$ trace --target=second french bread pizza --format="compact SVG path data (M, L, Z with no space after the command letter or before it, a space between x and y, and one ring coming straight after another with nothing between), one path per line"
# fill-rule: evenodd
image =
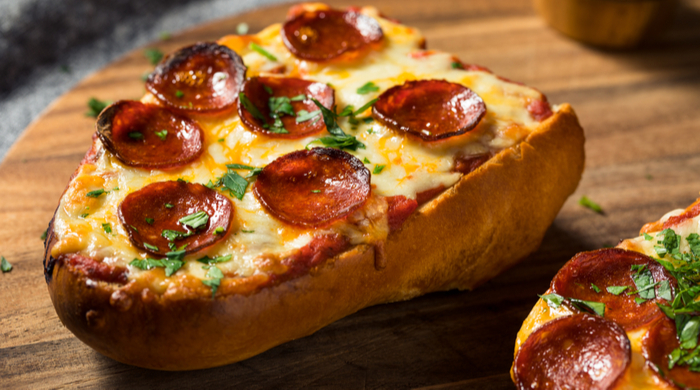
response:
M286 21L253 35L233 35L188 46L164 58L146 81L146 95L139 101L119 101L106 108L98 118L93 144L63 194L46 238L45 275L58 317L79 339L114 360L149 368L168 370L200 369L240 361L285 342L311 334L322 327L367 306L409 299L429 292L476 287L534 251L567 197L575 190L584 167L583 131L569 105L551 106L540 92L497 76L485 68L464 63L449 54L427 49L420 32L381 15L372 7L336 10L319 3L293 6Z
M615 247L580 253L567 262L552 280L550 288L540 299L525 320L517 336L515 359L511 374L518 389L551 389L567 387L582 389L700 389L700 304L700 199L687 208L670 211L658 221L644 225L638 237L623 240Z

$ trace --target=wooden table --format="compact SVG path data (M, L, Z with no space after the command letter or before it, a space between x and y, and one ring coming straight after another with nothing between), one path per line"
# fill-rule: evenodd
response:
M525 316L561 265L578 251L600 248L636 234L643 223L657 219L671 209L685 207L697 197L700 184L700 0L686 1L670 29L659 42L628 52L605 52L573 42L545 26L525 0L431 0L376 0L383 12L422 29L430 47L455 53L466 62L486 65L498 74L540 88L552 102L570 102L577 111L587 136L585 174L576 193L567 201L538 251L525 261L475 291L436 293L410 301L365 309L306 338L285 344L244 362L210 370L176 373L156 372L124 365L102 356L76 339L58 320L46 290L41 263L43 248L41 235L73 170L88 147L95 120L83 116L89 96L105 99L138 98L144 92L140 75L152 68L139 49L92 76L58 100L27 129L0 167L0 251L15 267L12 272L0 275L0 387L17 388L91 387L142 388L164 387L333 388L513 388L508 375L516 332ZM246 21L253 32L283 19L287 6L277 6L213 23L153 44L167 52L197 40L210 40L234 31L237 24ZM579 198L586 194L606 210L602 216L578 205Z

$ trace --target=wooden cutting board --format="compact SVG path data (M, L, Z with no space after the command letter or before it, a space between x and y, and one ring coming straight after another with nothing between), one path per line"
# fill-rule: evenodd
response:
M84 115L89 97L111 100L140 97L144 90L140 75L153 68L139 49L90 77L53 103L40 118L30 125L0 166L0 251L15 267L12 272L0 275L0 387L15 388L95 387L140 388L166 387L335 388L512 388L509 373L515 336L523 319L561 265L577 252L614 244L620 239L636 235L643 223L657 219L669 210L689 205L700 192L700 0L687 1L667 34L656 43L630 52L606 52L578 44L547 28L528 3L521 0L431 0L375 0L375 4L386 14L423 30L429 47L455 53L466 62L485 65L498 74L541 89L553 103L568 102L576 109L587 135L585 174L577 192L567 201L538 251L516 267L474 291L435 293L411 301L368 308L333 324L311 336L278 347L246 361L224 367L193 372L167 373L134 368L103 357L76 339L58 320L46 289L41 266L43 247L40 237L69 178L89 146L95 120ZM247 22L253 33L272 23L282 21L288 6L275 6L202 26L150 46L169 52L198 40L212 40L234 31L238 23ZM606 210L602 216L578 205L579 198L586 194Z

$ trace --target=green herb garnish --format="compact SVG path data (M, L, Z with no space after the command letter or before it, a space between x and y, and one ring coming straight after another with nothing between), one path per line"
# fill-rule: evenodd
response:
M374 174L378 174L382 172L385 167L385 165L375 165L372 173Z
M230 191L237 199L242 200L243 197L249 184L247 180L234 171L228 171L222 178L222 182L224 187Z
M262 47L259 45L253 42L251 42L249 46L250 49L260 54L268 59L272 61L277 61L277 58Z
M370 93L379 91L379 87L374 84L374 83L370 81L360 87L356 90L357 93L362 95Z
M180 90L176 90L175 95L177 98L181 98L184 97L184 92Z
M143 245L145 248L151 251L158 252L159 250L159 248L158 247L145 242L144 241Z
M3 256L1 257L0 258L0 270L4 273L9 272L12 270L13 266L6 260L4 256Z
M580 205L590 209L597 213L602 214L603 214L603 211L601 207L596 203L591 200L586 196L585 195L580 198L579 203Z
M155 131L155 134L163 141L165 141L168 133L168 131L164 129L160 131Z
M164 56L163 52L156 48L149 48L144 50L144 55L149 61L152 65L155 65L159 63L163 57Z
M194 213L179 219L179 223L192 229L197 229L204 226L208 223L209 219L209 215L204 211L198 211Z
M89 99L87 104L89 111L84 115L91 117L97 117L107 106L111 104L111 101L102 101L93 97Z
M102 223L102 227L105 232L105 233L110 234L112 233L112 228L110 223Z
M609 292L609 293L615 295L619 295L627 289L628 289L629 286L610 286L605 289Z
M128 134L129 138L137 140L143 140L144 138L143 134L140 132L136 131L134 132L129 132Z
M596 293L600 293L601 289L595 285L596 284L591 283L591 289L593 289Z

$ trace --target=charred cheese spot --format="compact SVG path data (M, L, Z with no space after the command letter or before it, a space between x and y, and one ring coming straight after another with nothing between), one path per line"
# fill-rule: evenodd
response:
M205 255L213 257L231 254L231 260L217 265L232 281L221 285L222 291L239 289L243 280L266 283L265 273L282 271L271 259L282 259L310 242L317 233L341 233L352 245L381 243L389 233L384 196L402 195L412 200L421 192L439 187L449 188L460 180L461 174L453 172L453 156L494 154L523 140L538 124L527 111L526 99L539 99L542 95L536 90L503 80L487 72L453 69L453 55L436 51L420 56L411 53L420 53L424 38L418 31L380 17L376 8L364 7L361 12L376 19L384 32L384 43L379 47L348 61L333 61L323 64L300 60L287 50L280 36L281 24L272 25L255 35L223 37L217 42L238 52L248 69L247 77L276 75L300 78L330 84L335 91L335 101L340 111L349 104L357 109L394 85L418 79L442 79L467 86L483 98L488 112L475 129L465 134L429 144L395 132L373 121L361 121L353 126L346 117L339 120L340 126L368 147L350 153L362 160L366 159L372 163L364 165L371 171L376 164L385 165L381 173L372 175L373 196L367 204L347 218L319 231L291 227L269 216L249 190L241 200L229 196L236 210L230 234L220 243L185 258L186 264L171 278L159 277L162 271L145 271L127 265L131 260L148 258L147 254L134 248L115 214L118 206L127 195L151 183L181 179L204 185L226 173L225 164L234 162L262 168L282 155L305 148L312 141L329 134L325 131L300 139L282 141L249 131L242 124L236 110L214 115L190 115L201 127L205 135L202 156L187 166L167 171L127 168L108 152L102 153L94 165L84 164L61 201L61 211L56 214L55 230L58 242L51 252L55 255L75 252L130 269L128 278L135 280L146 278L149 292L167 294L175 280L183 286L192 281L184 276L198 280L206 278L206 272L196 260ZM85 198L86 192L99 188L109 189L115 187L121 188L97 198ZM356 90L370 81L379 87L379 91L362 94ZM250 48L253 42L275 57L275 62ZM158 103L154 96L147 94L140 100L145 103ZM102 223L110 223L112 234L104 233ZM87 206L92 211L88 219L80 219ZM359 115L360 119L371 116L368 110Z

